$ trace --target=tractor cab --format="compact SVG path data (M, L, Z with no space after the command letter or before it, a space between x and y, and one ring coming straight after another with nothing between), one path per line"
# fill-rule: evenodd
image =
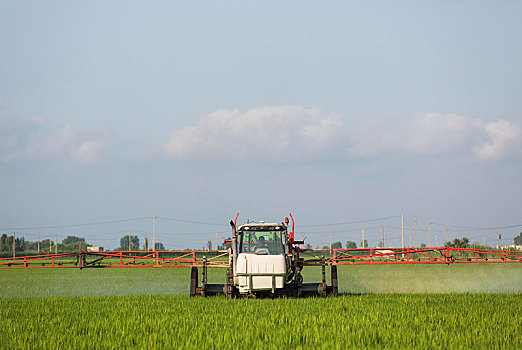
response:
M286 254L288 250L287 239L287 227L281 224L266 224L263 222L258 223L250 223L243 225L238 228L238 234L239 242L238 253L251 253L259 255L282 255Z

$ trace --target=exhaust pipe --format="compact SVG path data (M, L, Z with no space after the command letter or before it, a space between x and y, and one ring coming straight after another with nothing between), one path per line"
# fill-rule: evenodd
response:
M232 258L233 272L235 276L236 271L237 251L237 233L236 226L235 222L231 220L230 224L232 228ZM236 219L237 221L237 217L236 215Z

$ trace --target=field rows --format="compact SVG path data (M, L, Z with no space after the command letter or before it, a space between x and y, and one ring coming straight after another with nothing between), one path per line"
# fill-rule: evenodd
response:
M351 347L374 348L434 348L438 349L459 348L522 348L522 328L519 316L522 312L522 298L520 294L504 294L482 295L474 294L418 295L351 295L332 298L257 300L227 300L221 297L204 299L181 296L72 297L68 298L0 298L0 348L7 349L38 348L42 349L57 348L208 348L212 349L233 348L318 348L343 349Z

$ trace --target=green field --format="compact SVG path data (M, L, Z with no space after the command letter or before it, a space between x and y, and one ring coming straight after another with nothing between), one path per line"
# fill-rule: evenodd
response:
M241 300L227 300L221 297L203 299L184 296L149 296L38 298L0 298L0 347L6 349L37 348L41 349L138 348L248 349L253 348L283 349L290 348L330 349L361 348L465 348L522 349L522 328L520 320L522 309L522 298L520 294L443 294L373 295L348 295L332 298Z
M473 264L444 266L344 266L339 268L340 290L343 295L338 297L297 299L227 300L223 297L188 298L189 268L68 269L0 270L0 349L111 348L217 348L280 348L326 348L330 349L361 348L507 348L522 349L522 277L520 264ZM320 269L305 269L305 281L318 281ZM224 270L212 269L209 282L222 282Z
M522 264L483 264L419 265L339 266L339 292L344 293L355 294L368 293L522 293ZM188 295L190 268L106 268L104 269L34 269L0 270L0 297L88 296L129 295L153 294L158 295ZM303 271L305 282L320 282L320 269L307 267ZM209 270L209 283L224 283L225 269L215 268Z

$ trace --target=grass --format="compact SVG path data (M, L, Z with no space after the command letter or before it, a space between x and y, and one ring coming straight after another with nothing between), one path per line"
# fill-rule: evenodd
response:
M186 268L62 269L0 270L0 349L109 348L197 348L214 349L285 348L330 349L361 348L418 348L439 349L462 348L522 348L522 324L519 316L522 312L522 277L520 264L468 264L460 265L343 266L339 267L340 292L345 294L335 298L280 299L270 300L227 300L223 297L204 298L187 296L190 270ZM319 281L320 269L305 268L305 281ZM223 282L224 269L210 269L210 282Z
M388 294L347 295L336 298L284 299L268 300L227 300L223 297L207 298L192 298L185 296L129 296L49 298L0 298L0 349L36 348L40 349L61 348L89 349L94 348L166 348L242 349L259 348L275 349L286 348L332 349L359 348L427 348L440 349L463 348L522 348L522 328L519 316L522 311L522 298L520 294Z
M104 269L36 269L0 270L0 297L89 296L132 295L188 295L190 268L106 268ZM341 293L477 293L481 292L494 293L522 293L522 264L460 264L448 265L350 266L339 266L339 285ZM209 270L209 283L224 283L225 269L214 268ZM320 268L305 267L304 272L305 282L320 281Z

